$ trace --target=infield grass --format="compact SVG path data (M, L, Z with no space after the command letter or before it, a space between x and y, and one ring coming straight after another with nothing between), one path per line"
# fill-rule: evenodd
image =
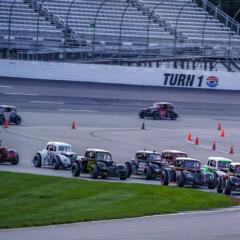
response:
M174 213L182 211L210 209L213 208L228 207L235 204L232 199L221 194L203 192L195 189L185 188L169 187L157 185L131 184L90 181L75 179L68 179L59 177L41 176L26 174L4 172L0 172L0 180L1 184L0 191L0 228L10 228L34 226L96 220L121 218L170 213Z

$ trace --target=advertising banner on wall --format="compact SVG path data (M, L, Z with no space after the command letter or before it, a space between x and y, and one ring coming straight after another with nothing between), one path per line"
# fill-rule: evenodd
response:
M118 66L94 64L55 63L54 62L20 61L0 60L0 77L6 77L25 78L49 80L62 80L67 81L90 82L100 83L121 84L168 87L183 88L214 89L213 90L221 89L224 90L240 90L240 72L214 71L190 70L181 69L159 68L136 67Z

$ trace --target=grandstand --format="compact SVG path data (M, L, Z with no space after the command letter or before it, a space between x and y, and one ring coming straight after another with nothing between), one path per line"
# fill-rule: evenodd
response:
M160 63L172 63L174 67L185 67L185 61L188 67L195 68L196 63L204 61L206 68L212 69L218 64L222 64L227 70L232 71L240 70L239 60L240 44L240 25L215 6L204 0L1 0L0 5L0 57L5 58L12 58L34 60L54 60L120 64L139 65L159 66Z

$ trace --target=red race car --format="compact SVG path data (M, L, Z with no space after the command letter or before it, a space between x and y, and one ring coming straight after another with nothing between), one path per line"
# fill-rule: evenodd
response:
M9 162L13 165L17 165L19 162L19 157L17 151L13 149L9 149L5 147L0 145L0 163L5 162Z

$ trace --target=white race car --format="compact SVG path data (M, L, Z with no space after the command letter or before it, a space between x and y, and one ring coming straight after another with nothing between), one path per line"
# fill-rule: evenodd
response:
M37 152L32 161L35 167L39 168L43 166L50 166L54 169L65 168L69 168L71 167L73 162L77 157L76 153L72 152L71 145L66 143L60 142L48 142L46 147L47 148Z

